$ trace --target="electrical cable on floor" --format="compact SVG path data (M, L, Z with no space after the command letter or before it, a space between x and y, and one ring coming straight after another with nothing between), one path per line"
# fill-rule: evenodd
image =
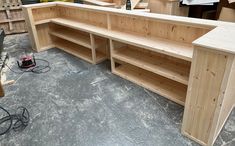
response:
M43 65L37 65L29 68L23 69L24 68L19 68L20 71L18 71L14 70L5 63L4 65L8 68L10 68L8 69L14 73L18 74L22 74L26 72L30 72L38 74L46 73L50 71L51 69L50 64L47 60L43 59L36 59L34 60L38 62L42 62L45 64ZM9 55L8 58L9 60Z
M25 73L21 71L21 72L14 71L14 70L10 68L7 64L3 65L5 66L11 71L14 73L18 74L22 74Z
M20 131L24 129L28 125L29 121L29 114L28 110L24 107L22 106L17 108L16 113L11 115L7 110L0 106L0 109L7 114L5 115L7 116L5 116L0 119L0 136L5 134L9 132L12 128L15 131Z
M40 61L45 63L47 65L38 65L32 68L31 71L31 72L39 74L44 73L46 73L50 71L51 69L50 64L47 60L41 59L35 59L35 61Z

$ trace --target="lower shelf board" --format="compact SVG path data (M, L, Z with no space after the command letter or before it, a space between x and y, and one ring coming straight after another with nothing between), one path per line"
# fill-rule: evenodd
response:
M160 76L155 74L139 68L131 65L125 64L124 64L117 67L113 70L113 73L123 78L131 81L135 83L161 95L179 104L184 106L186 95L187 90L187 86L179 83Z
M93 63L92 58L92 53L90 49L74 44L67 41L56 41L55 44L56 47L63 50L64 51L71 54L84 60L90 62L88 63Z
M101 62L107 59L107 58L106 54L103 53L99 51L96 51L96 61L94 62L92 58L92 53L91 49L78 45L68 41L66 40L60 39L56 41L54 42L56 43L54 43L56 47L66 52L71 54L84 60L90 63L94 63L96 64Z
M99 63L107 59L107 58L106 54L103 53L99 51L96 51L96 63Z
M53 44L50 45L41 47L39 50L35 50L39 52L47 50L51 48L55 48L55 45Z

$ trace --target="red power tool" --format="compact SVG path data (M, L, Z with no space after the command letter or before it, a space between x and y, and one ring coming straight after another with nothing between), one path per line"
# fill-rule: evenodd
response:
M19 67L20 68L25 69L30 68L36 66L36 62L34 56L25 56L21 58L20 57L20 61L17 61L17 63Z

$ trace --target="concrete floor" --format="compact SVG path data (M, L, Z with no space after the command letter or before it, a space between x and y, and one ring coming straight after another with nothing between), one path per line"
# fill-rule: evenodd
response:
M41 74L25 73L21 76L6 70L7 76L7 80L14 79L18 81L13 85L5 86L6 96L0 99L0 104L12 112L19 106L26 106L30 112L31 118L30 124L23 132L11 132L4 136L0 137L0 146L14 146L18 145L23 146L102 146L184 146L196 146L196 143L180 134L183 112L183 107L168 100L154 93L110 73L110 62L107 61L98 65L92 65L82 60L57 49L50 49L50 50L35 54L36 58L41 58L50 61L52 70L45 74ZM5 40L5 46L11 57L8 63L14 70L18 70L15 62L23 52L31 52L27 33L26 34L8 36ZM235 146L235 109L230 116L225 126L216 141L215 146Z

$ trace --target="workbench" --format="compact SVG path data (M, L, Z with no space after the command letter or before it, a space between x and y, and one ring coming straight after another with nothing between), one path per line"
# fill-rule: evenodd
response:
M202 145L213 145L224 124L235 104L235 62L234 58L235 52L235 24L224 22L158 14L145 13L78 4L61 2L46 3L22 6L27 24L33 49L39 52L45 50L56 47L76 56L93 64L99 63L107 59L111 59L111 69L113 73L123 78L131 81L171 100L185 107L182 126L182 134L188 137Z

